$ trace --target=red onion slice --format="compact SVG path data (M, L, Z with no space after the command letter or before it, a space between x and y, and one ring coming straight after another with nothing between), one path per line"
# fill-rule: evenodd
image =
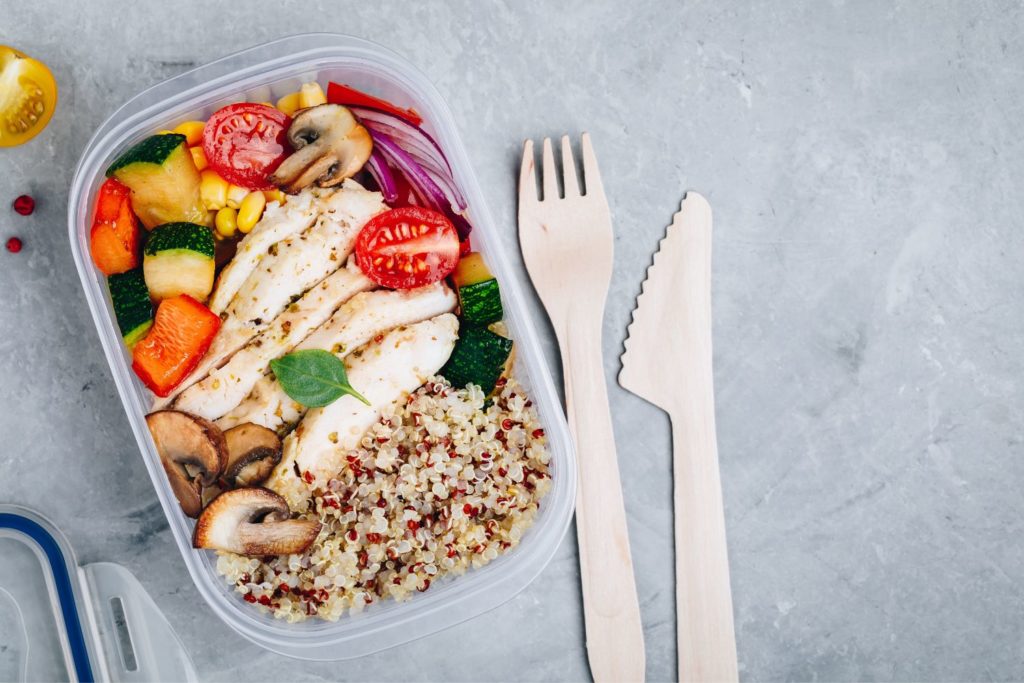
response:
M366 165L367 169L377 184L386 202L392 202L396 200L398 196L398 189L393 175L383 155L375 146Z
M437 185L426 171L395 141L385 134L375 132L370 130L375 146L392 166L406 177L410 184L426 205L437 210L444 211L447 199L443 191Z
M427 133L421 128L412 124L401 118L380 110L364 107L348 107L360 120L375 126L388 126L393 131L382 131L396 139L410 138L421 144L416 145L432 149L428 154L435 156L442 162L443 167L451 174L451 169L439 144Z
M448 161L436 141L428 134L420 128L399 117L378 110L361 107L349 107L369 131L386 135L400 145L402 149L420 165L443 190L456 213L463 212L469 207L455 181Z

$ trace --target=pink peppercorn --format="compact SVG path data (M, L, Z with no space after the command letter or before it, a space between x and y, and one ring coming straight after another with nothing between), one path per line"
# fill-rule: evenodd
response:
M35 200L29 195L25 194L17 197L12 204L15 211L19 214L25 216L32 214L35 207Z
M6 249L11 253L18 253L22 250L23 244L21 239L17 237L12 237L7 240L6 245Z

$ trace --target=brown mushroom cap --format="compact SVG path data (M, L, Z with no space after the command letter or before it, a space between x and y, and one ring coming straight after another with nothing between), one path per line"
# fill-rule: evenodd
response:
M296 151L284 160L268 180L290 194L297 193L315 182L320 188L333 186L354 175L363 167L369 158L373 144L370 134L345 106L334 104L323 104L302 110L294 118L287 132L288 140Z
M250 423L243 423L224 432L228 457L223 477L230 486L255 486L266 480L282 458L282 443L280 437L273 431L261 425Z
M222 431L210 421L184 412L173 410L162 410L148 415L146 421L173 491L187 516L197 518L202 508L202 487L212 485L222 471L227 461L227 447Z
M215 498L202 512L193 532L193 544L195 548L220 550L248 556L281 555L303 552L317 538L322 526L317 520L291 519L287 503L281 496L266 489L249 487L228 491Z

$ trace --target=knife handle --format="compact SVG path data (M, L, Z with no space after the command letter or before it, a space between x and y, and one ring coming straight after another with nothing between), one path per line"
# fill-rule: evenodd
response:
M689 211L680 236L684 242L677 272L680 278L678 312L683 318L682 330L676 346L680 377L686 378L678 387L668 411L672 420L678 657L679 680L687 683L702 681L737 681L738 674L725 525L715 426L711 324L711 213L709 209Z
M621 484L604 374L601 341L600 316L570 314L566 329L557 330L560 343L569 423L577 448L579 479L576 507L576 524L579 548L588 660L595 683L642 682L645 677L645 655L642 626L633 570Z

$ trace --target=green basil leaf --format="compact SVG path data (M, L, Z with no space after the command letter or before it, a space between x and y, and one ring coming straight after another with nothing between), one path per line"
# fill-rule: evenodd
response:
M285 393L298 403L310 408L327 406L347 394L370 406L369 401L359 393L349 384L344 363L333 354L323 350L305 350L291 353L271 361L270 367Z

